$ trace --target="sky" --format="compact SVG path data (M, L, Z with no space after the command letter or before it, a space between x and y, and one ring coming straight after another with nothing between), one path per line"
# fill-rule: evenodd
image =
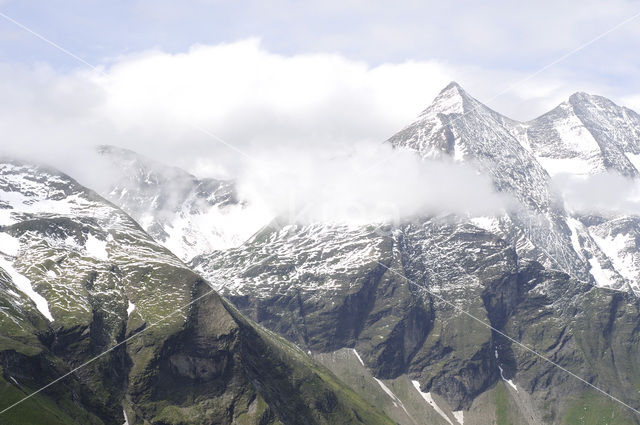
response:
M579 90L602 95L640 111L640 1L613 0L605 4L597 1L478 2L406 1L233 1L196 0L64 1L0 0L0 104L0 124L5 152L43 159L81 178L95 177L95 172L76 159L98 144L116 144L183 168L199 176L234 178L256 172L249 164L260 163L260 176L285 175L284 182L306 172L309 180L318 181L334 166L328 162L351 152L369 152L356 165L390 155L378 145L409 122L453 79L472 95L503 114L522 121L537 117ZM403 167L405 159L386 167ZM294 163L308 165L302 170L290 166Z
M640 1L611 0L605 4L599 1L474 2L410 1L385 2L377 1L234 1L196 0L174 1L162 0L68 1L0 0L0 11L53 41L92 64L111 64L128 55L152 49L174 54L186 52L196 44L213 45L259 38L262 48L271 53L287 56L318 53L339 55L348 60L361 61L370 67L411 62L434 61L456 69L450 73L471 93L486 100L515 82L533 73L640 12ZM604 90L603 95L621 100L640 92L639 58L633 45L640 35L640 19L627 23L518 88L519 96L506 94L488 104L520 118L531 118L545 109L535 101L537 97L557 98L578 87L583 91ZM81 64L7 21L0 23L0 62L31 65L45 63L57 70L66 71L77 68ZM425 93L425 104L433 93Z

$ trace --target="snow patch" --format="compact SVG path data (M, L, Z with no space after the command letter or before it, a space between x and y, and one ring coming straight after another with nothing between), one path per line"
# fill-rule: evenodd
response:
M365 365L362 359L358 353L355 349L352 349L353 352L359 361L362 365L362 366L366 366Z
M130 301L128 301L127 314L129 317L133 311L136 307L135 304Z
M614 267L620 275L632 282L636 283L638 270L636 268L633 257L625 253L627 246L634 246L635 242L631 235L617 234L614 238L608 237L601 237L592 233L590 234L598 246L613 264Z
M640 172L640 154L626 153L626 156L636 169L637 170Z
M64 244L68 246L75 247L79 247L79 246L75 239L71 236L67 236L64 241Z
M40 312L50 321L54 321L49 309L48 303L46 299L35 291L32 286L30 280L18 272L9 261L0 256L0 267L8 273L16 287L33 301Z
M456 411L452 412L456 420L460 425L464 425L464 411L460 410L461 411Z
M419 382L414 380L411 382L418 392L429 405L442 417L451 425L454 425L449 418L444 412L436 403L429 392L425 393L421 391Z
M593 277L597 286L600 287L614 289L616 285L615 284L615 278L612 271L603 269L600 264L598 260L594 257L589 259L590 269L590 273Z
M14 221L11 217L11 210L9 209L4 208L0 208L0 225L10 225L14 223Z
M583 260L585 259L582 250L579 239L579 229L581 229L582 225L580 222L572 217L567 217L567 224L571 232L570 238L571 240L572 246L574 250Z
M6 233L0 233L0 252L13 257L17 256L18 252L19 252L20 244L18 239Z
M70 196L63 200L45 199L32 196L26 196L22 193L13 191L13 192L2 191L2 200L9 204L15 212L37 214L52 214L67 215L71 214L73 210L72 205L78 201L77 196ZM3 220L9 220L9 224L16 221L11 218L9 214L4 214ZM17 182L24 183L26 179L17 179ZM30 184L25 184L25 191L30 188Z
M496 217L484 216L477 216L479 217L474 217L470 219L471 224L477 227L487 231L493 232L497 232L500 230L499 221Z
M560 149L564 158L536 157L543 166L552 176L558 174L565 173L576 175L585 175L592 174L606 170L602 158L602 152L598 143L590 132L572 110L572 106L566 103L560 106L565 110L566 116L562 119L555 122L553 127L560 139L561 145L554 150L554 155Z
M466 147L461 143L461 139L459 137L455 139L454 146L454 153L453 157L454 161L463 162L468 153Z
M89 233L85 246L85 249L88 255L99 260L105 261L108 260L108 254L106 248L107 242L97 239L93 234Z
M517 393L518 391L516 384L510 379L506 379L504 376L503 372L503 368L500 366L498 366L502 380L509 384Z
M57 274L52 270L47 270L46 275L49 278L56 278L57 276Z
M517 392L518 392L518 390L515 384L512 380L504 378L503 369L499 364L498 366L500 373L502 379L506 382ZM494 351L495 358L499 363L499 358L498 351L496 348Z
M590 174L594 169L593 165L587 160L578 157L570 158L560 158L538 157L536 158L543 167L552 177L561 174L584 175Z

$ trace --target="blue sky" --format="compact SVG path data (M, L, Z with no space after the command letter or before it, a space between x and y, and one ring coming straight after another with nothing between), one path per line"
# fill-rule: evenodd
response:
M257 37L268 51L287 55L316 52L339 53L350 59L366 61L369 65L410 60L439 60L454 64L532 72L640 11L640 2L615 0L610 2L576 1L509 2L503 1L474 2L412 1L385 2L375 1L335 1L313 2L289 1L216 1L206 0L60 1L2 0L0 10L91 62L103 62L120 55L155 48L174 53L184 51L194 44L215 44ZM635 91L640 58L636 54L640 32L640 20L635 20L567 60L556 68L610 85L622 84ZM0 25L0 61L31 63L43 61L61 69L77 66L73 61L11 24L4 22Z

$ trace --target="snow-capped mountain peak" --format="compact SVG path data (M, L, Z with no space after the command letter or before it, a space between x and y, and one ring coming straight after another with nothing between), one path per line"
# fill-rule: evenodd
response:
M466 93L462 87L457 82L451 82L438 94L430 106L425 109L418 117L426 117L435 114L462 114L466 112L478 102Z
M586 220L583 225L578 225L583 217L565 210L562 202L551 188L551 176L561 173L580 176L611 172L630 177L638 177L640 168L640 115L603 97L580 92L573 95L551 111L534 120L524 123L509 119L488 108L470 96L456 84L449 84L418 119L390 138L388 142L399 148L414 150L423 157L435 159L444 158L467 162L491 177L497 190L511 194L518 200L524 210L511 215L511 221L502 229L508 233L525 235L526 242L523 246L531 244L542 258L552 258L555 264L550 266L561 270L581 280L590 280L603 287L640 291L640 257L627 250L609 248L615 245L604 243L601 234L621 234L631 240L633 235L624 229L618 230L618 222L604 218L600 221Z
M607 172L615 172L630 177L640 176L640 116L630 109L617 105L607 98L582 92L578 92L549 112L527 123L527 138L537 159L552 175L560 173L579 175L597 174Z

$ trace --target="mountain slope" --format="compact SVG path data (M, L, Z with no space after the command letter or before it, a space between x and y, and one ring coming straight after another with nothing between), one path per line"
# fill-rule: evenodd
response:
M532 151L543 166L553 175L563 174L579 182L600 175L612 174L634 179L639 178L640 128L640 116L631 110L617 105L605 98L584 93L576 93L552 111L523 125L526 129L526 139ZM608 212L599 214L592 211L569 211L568 223L571 229L574 248L587 263L597 285L640 293L640 256L636 238L638 218L625 212ZM626 184L622 180L615 184Z
M0 411L68 372L66 378L0 415L2 423L93 424L123 424L123 408L129 423L178 424L374 423L387 424L389 420L300 350L248 320L212 291L205 281L164 248L157 244L125 213L65 175L44 167L6 160L0 163L0 310Z
M447 423L461 422L454 413L468 424L511 420L532 424L575 423L575 416L585 403L592 403L619 423L639 424L632 411L597 393L565 372L513 344L496 332L458 310L462 309L634 407L640 406L638 363L640 306L634 292L634 283L619 265L636 264L632 231L636 222L633 216L615 218L626 229L621 240L608 218L580 216L568 210L553 189L551 176L540 162L527 132L534 124L517 122L497 114L467 94L456 84L450 84L416 120L388 140L394 147L411 150L422 157L450 161L465 161L493 180L496 189L515 198L516 206L500 217L418 217L396 225L381 223L359 226L334 223L272 223L242 246L197 256L190 264L245 314L307 349L328 356L344 348L355 349L372 376L387 383L397 382L407 398L422 397L432 413ZM623 254L614 262L608 253L614 248ZM417 381L417 387L407 389L401 382ZM594 414L585 423L597 423L602 418ZM353 378L352 385L357 387L360 378ZM334 370L344 370L338 361Z

